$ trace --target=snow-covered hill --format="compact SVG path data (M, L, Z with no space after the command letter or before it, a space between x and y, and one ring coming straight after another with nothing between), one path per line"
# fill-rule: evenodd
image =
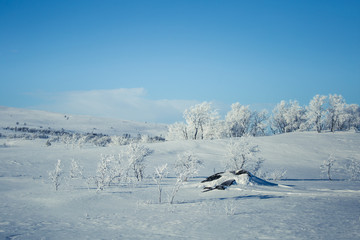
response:
M36 110L32 110L0 106L0 127L14 127L19 126L23 127L47 129L49 128L57 130L64 129L68 131L74 131L84 133L98 133L114 135L118 135L129 134L133 135L142 134L140 135L146 134L152 136L157 136L164 135L167 130L167 125L163 124L149 123L144 123L114 119L77 115L62 114Z
M145 181L128 184L115 184L97 192L94 180L101 156L112 154L116 156L126 150L128 146L110 145L103 147L85 145L81 147L57 141L50 146L46 145L46 139L27 140L19 138L0 138L0 239L220 239L359 239L360 207L360 186L358 181L342 181L347 178L345 171L337 173L336 181L325 180L320 174L320 165L332 154L338 163L345 163L350 159L360 161L360 134L353 132L319 133L311 132L305 132L263 137L258 137L252 140L258 145L264 160L263 172L286 169L285 181L270 181L286 187L262 185L234 185L223 191L217 190L202 192L201 181L215 172L224 170L227 147L232 140L172 141L149 143L144 144L154 152L145 159ZM88 132L95 128L108 134L127 133L137 134L141 125L144 132L156 134L163 133L165 126L154 124L144 124L78 116L69 116L38 111L29 111L2 107L0 115L0 127L25 125L34 128L63 128L68 130ZM174 204L170 204L168 199L176 182L174 169L174 164L179 154L190 151L204 163L197 175L182 186L176 196ZM168 163L169 176L163 180L163 204L158 204L158 189L152 178L155 167ZM63 173L59 190L55 190L49 179L49 172L54 170L57 160L61 160ZM74 158L83 168L84 179L69 179L70 165Z

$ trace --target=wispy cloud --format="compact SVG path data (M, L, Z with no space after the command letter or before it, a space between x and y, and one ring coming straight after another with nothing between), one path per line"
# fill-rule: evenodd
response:
M105 117L118 118L128 120L170 123L182 120L183 111L187 108L199 102L192 100L173 100L167 99L153 100L149 98L145 89L141 88L133 88L125 89L102 90L78 91L63 92L52 94L37 94L37 96L46 100L47 104L40 105L33 107L38 109L71 114L79 114Z

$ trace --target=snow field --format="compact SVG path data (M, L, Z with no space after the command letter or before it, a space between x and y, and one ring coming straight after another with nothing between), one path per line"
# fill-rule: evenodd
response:
M254 184L244 184L234 185L223 191L215 190L203 194L201 181L210 175L224 170L227 147L232 139L212 140L167 141L144 144L154 153L145 158L145 178L142 182L107 186L102 191L98 191L93 179L70 179L70 167L73 160L80 164L85 178L94 177L102 154L120 154L127 146L113 146L100 147L88 144L81 146L56 142L46 147L46 139L38 139L32 140L0 138L0 239L360 239L360 181L349 181L346 171L334 171L334 181L328 181L325 176L321 176L320 165L332 154L339 164L349 159L360 160L360 134L355 132L318 133L314 132L298 132L272 136L254 138L253 142L259 146L260 156L265 159L262 169L263 173L270 173L275 170L286 170L285 180L273 181L280 186L266 186ZM37 129L64 129L71 132L95 132L120 135L128 133L134 136L140 133L155 136L166 135L166 125L122 121L16 109L0 107L0 126L7 127L24 126ZM176 195L174 204L169 204L169 197L176 181L174 168L178 155L186 152L194 154L203 164L197 175L184 184ZM158 188L152 178L156 168L167 163L169 174L163 181L162 204L158 202ZM64 172L57 192L49 178L49 172L54 171L57 161L61 159L61 167Z
M356 133L294 133L267 137L259 137L254 139L265 159L264 170L283 168L287 170L286 177L292 181L279 181L280 186L275 187L254 185L235 185L224 191L215 190L203 194L200 181L217 171L223 171L223 161L228 140L179 141L145 144L155 152L146 158L145 180L139 183L106 187L104 191L97 191L94 183L88 184L85 179L69 179L70 161L75 158L83 168L85 176L94 176L101 154L118 154L125 146L93 147L95 146L73 147L58 142L47 148L44 140L14 140L0 139L0 146L6 143L6 147L0 147L0 239L219 239L358 239L360 235L360 184L356 181L331 181L321 180L319 166L333 149L337 158L359 157L360 135ZM171 168L174 164L178 154L186 151L192 152L205 163L196 177L189 180L176 195L174 204L169 204L168 196L175 182L175 176ZM163 203L159 205L157 187L151 178L155 167L168 163L170 173L163 183ZM48 177L48 172L53 171L58 158L62 161L65 179L61 183L56 192Z

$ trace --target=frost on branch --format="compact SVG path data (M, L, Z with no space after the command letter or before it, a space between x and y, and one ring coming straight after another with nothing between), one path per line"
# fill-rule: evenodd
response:
M316 129L316 130L319 134L324 128L325 122L324 124L326 113L325 105L326 101L326 96L321 95L317 95L313 97L313 98L310 102L308 107L306 108L307 112L306 113L307 121L307 125L309 129Z
M329 180L332 180L331 176L332 170L333 167L335 162L335 158L334 158L333 154L330 154L328 158L324 160L322 165L320 166L321 172L324 176L325 174Z
M111 160L111 155L101 155L101 159L98 165L95 178L95 182L97 186L97 190L104 190L105 186L109 185L110 183L111 176L110 172L111 170L110 166Z
M259 171L264 160L259 156L260 150L258 146L252 142L253 137L249 136L244 136L239 139L234 140L229 143L227 147L227 160L225 163L227 170L234 170L245 169L251 171L255 174Z
M189 152L184 152L186 153L179 154L178 157L177 161L175 163L175 171L177 175L183 174L184 180L185 181L186 181L191 177L198 173L198 169L203 165L203 162L196 157L193 153Z
M167 177L168 172L167 171L167 164L164 164L164 165L156 167L155 169L155 173L154 174L153 179L155 182L158 188L159 198L159 203L163 202L162 201L162 180Z
M194 106L193 106L188 109L185 110L184 115L184 119L186 120L187 126L187 135L189 139L203 139L206 137L205 134L207 132L207 128L211 128L214 124L213 123L217 121L219 118L217 111L213 110L211 106L211 103L205 102L202 103Z
M116 182L120 183L122 181L126 180L127 175L128 171L128 168L122 159L121 155L120 154L118 155L101 155L101 158L99 163L98 166L95 178L95 182L97 186L97 190L104 190L105 187L115 183Z
M188 179L198 173L199 168L203 165L202 161L197 158L193 153L189 152L185 152L185 153L178 155L178 158L175 164L175 171L177 176L175 185L173 187L171 192L169 196L170 201L169 199L170 204L173 204L175 196L180 189Z
M305 115L305 109L299 105L298 101L293 101L285 102L287 101L282 101L273 109L273 113L271 121L271 128L274 133L281 133L292 132L303 129L306 120Z
M233 137L240 137L246 134L250 131L251 119L252 115L249 106L244 106L239 103L235 103L231 105L231 109L227 114L225 120L228 127L230 136Z
M49 177L52 182L54 186L56 191L57 191L60 185L60 183L63 173L63 171L61 167L61 160L58 160L57 164L55 166L55 170L50 172L49 173Z
M144 176L145 164L145 158L153 153L153 151L141 144L134 143L130 143L132 144L128 145L127 152L126 152L128 159L128 165L133 171L134 175L138 181L139 181L143 180Z
M71 163L70 174L70 178L74 179L79 178L83 178L83 167L74 159L72 159Z
M349 180L351 180L355 181L360 180L360 161L358 159L350 158L346 160L345 167L345 168L349 178Z

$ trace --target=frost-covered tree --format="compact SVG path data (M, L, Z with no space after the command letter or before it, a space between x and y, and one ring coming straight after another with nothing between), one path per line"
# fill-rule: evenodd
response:
M320 169L322 174L327 176L329 180L332 180L331 175L332 169L334 165L335 161L335 158L333 154L330 154L328 158L324 160L321 166L320 165Z
M251 118L252 115L249 106L244 106L237 102L231 105L231 109L227 114L225 118L226 123L229 129L230 136L233 137L240 137L248 133L250 128Z
M176 123L169 125L166 137L167 140L188 140L188 136L187 125L184 123L180 122L176 122Z
M274 133L285 133L287 124L285 116L287 109L287 105L285 101L284 100L275 106L275 107L272 112L273 113L271 121L271 129L272 129Z
M114 183L117 182L119 183L127 180L129 170L129 166L127 165L124 157L122 153L115 155L107 155L108 160L109 164L109 170L108 172L109 176L109 180L108 184L109 186Z
M285 114L285 118L287 125L285 129L286 132L293 132L298 130L301 129L302 125L305 121L305 111L303 107L301 107L297 101L292 101L290 100L288 104L287 110Z
M219 117L212 119L205 125L204 132L204 139L220 139L228 136L227 129L225 123L225 121L217 119Z
M74 179L77 178L82 178L83 176L83 168L79 163L79 162L74 159L72 159L70 169L70 178Z
M121 154L116 155L110 154L101 154L100 162L99 163L97 168L96 175L94 178L97 186L97 190L104 190L105 187L115 183L116 182L120 182L126 180L129 169L122 157Z
M175 173L178 175L182 174L180 173L185 173L186 179L183 180L187 182L187 178L191 177L197 173L199 168L203 165L203 162L196 156L191 152L185 152L183 153L178 155L177 161L175 163Z
M330 130L332 132L334 132L339 129L342 124L342 123L346 121L345 112L345 108L346 104L344 98L340 95L335 94L333 95L330 94L328 98L327 118L327 122Z
M61 165L61 160L58 160L57 165L56 163L54 171L49 172L49 177L52 182L54 186L56 191L57 191L60 185L61 180L63 173L63 171Z
M266 135L266 130L268 126L266 121L268 120L268 112L265 110L259 112L255 111L252 114L251 126L250 130L250 134L255 137L256 136L262 136Z
M347 123L347 129L354 128L358 130L360 130L360 109L359 105L355 104L351 104L347 106L345 110L347 114L348 118Z
M299 130L302 126L302 125L305 121L305 110L300 106L299 105L297 101L289 101L288 103L285 101L281 101L273 110L273 114L271 123L271 127L274 133L280 133L291 132Z
M185 183L185 179L187 179L186 172L182 172L176 177L176 181L172 189L170 194L169 195L169 200L170 204L173 204L176 195L180 189L184 184Z
M360 180L360 161L357 159L349 159L348 163L347 161L347 167L346 165L347 170L350 180Z
M185 121L186 119L188 136L191 139L204 139L204 133L205 127L210 125L211 121L218 119L218 113L212 109L211 104L212 103L205 102L198 104L189 108L185 110L184 115Z
M149 156L153 151L141 144L136 143L132 143L128 145L127 151L126 153L128 157L129 167L133 170L135 178L139 181L143 180L144 176L145 164L145 157Z
M159 198L159 203L163 202L162 201L162 183L163 179L167 177L168 172L167 171L167 164L164 164L164 165L156 167L155 170L155 172L153 178L158 188Z
M193 153L189 152L186 152L178 155L178 158L175 164L175 170L176 176L177 176L175 185L173 187L171 192L169 196L169 200L170 204L173 204L174 200L174 199L176 195L180 189L188 179L198 173L200 166L202 166L202 161L197 158Z
M110 175L111 169L111 163L112 159L111 155L101 155L101 158L96 171L95 182L97 186L97 190L104 190L106 186L110 184L111 180L111 173Z
M260 152L259 146L253 143L253 137L249 136L244 136L237 140L234 140L229 143L227 147L227 152L226 157L227 161L225 163L227 170L234 170L245 169L251 171L255 174L260 168L264 160L259 156Z
M313 98L310 102L306 109L307 109L306 115L307 121L307 125L308 125L310 129L315 129L320 134L324 127L324 121L326 114L326 110L325 106L327 97L323 95L317 95L313 97Z

